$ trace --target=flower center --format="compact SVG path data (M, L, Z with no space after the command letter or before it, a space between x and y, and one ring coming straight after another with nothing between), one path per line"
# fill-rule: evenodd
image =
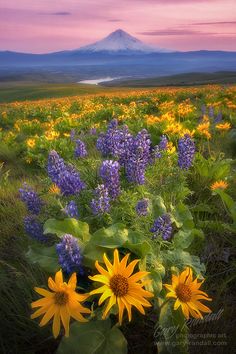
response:
M55 293L54 298L55 304L56 304L61 306L67 304L69 297L67 293L63 291L62 291Z
M188 285L184 284L179 284L176 289L176 294L179 299L181 300L179 301L186 302L190 301L192 294L191 290Z
M116 296L121 297L127 294L128 292L128 287L129 287L128 283L127 278L124 277L124 276L117 274L118 275L114 275L110 280L110 287L113 292Z

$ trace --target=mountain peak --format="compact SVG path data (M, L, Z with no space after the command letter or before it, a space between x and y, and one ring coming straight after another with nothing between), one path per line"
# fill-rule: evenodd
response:
M100 52L104 51L109 52L138 52L149 53L153 52L162 51L161 49L150 46L144 43L138 39L132 36L123 30L121 29L117 29L101 40L94 43L90 45L80 48L80 51L91 52Z

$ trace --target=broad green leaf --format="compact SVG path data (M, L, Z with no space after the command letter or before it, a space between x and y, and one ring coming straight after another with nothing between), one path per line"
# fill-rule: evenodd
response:
M99 351L95 354L126 354L127 352L127 342L122 332L115 325L106 335L106 340L104 344L104 348L99 349Z
M180 309L176 311L173 308L173 301L170 301L161 308L159 320L156 327L154 334L155 341L157 342L158 354L188 354L188 339L187 335L188 333L188 329L183 315Z
M121 247L128 239L128 231L123 224L117 223L107 228L103 228L96 231L91 237L91 243L92 243L98 246L108 248L112 248Z
M73 218L67 218L63 220L51 219L49 219L45 222L44 227L44 234L46 234L50 233L55 234L59 237L61 237L65 234L70 234L75 237L78 238L84 242L87 242L90 238L89 230L89 226L87 223L77 220Z
M151 251L151 247L149 243L144 239L143 235L133 231L129 231L128 238L128 240L122 246L128 249L139 257L143 258Z
M102 263L104 262L103 259L103 254L105 253L109 254L109 250L108 249L103 247L97 246L90 242L88 242L85 246L83 252L83 264L88 267L93 268L95 267L95 262L96 260Z
M150 278L152 279L152 283L150 285L155 293L155 296L159 295L162 289L162 279L161 275L157 270L153 269L150 272Z
M146 241L144 241L139 243L133 244L135 243L131 243L128 241L122 246L128 249L139 257L142 258L143 258L150 252L151 248L148 242Z
M201 263L199 257L197 256L192 255L188 252L184 251L180 249L175 250L161 251L161 255L164 262L166 262L168 267L172 267L173 266L177 268L181 271L187 267L188 266L192 267L194 270L196 274L200 274L205 271L205 267L203 263Z
M174 235L173 243L175 248L185 249L189 247L192 242L194 237L193 233L189 230L185 231L181 230L179 230L177 234Z
M121 331L116 327L111 328L111 323L109 319L104 321L91 321L87 323L79 323L77 322L71 325L70 330L70 335L68 338L64 337L61 341L56 354L123 354L127 354L127 343Z
M60 267L58 263L58 256L56 252L56 248L55 245L50 247L45 246L41 244L36 244L29 246L29 249L25 256L33 263L38 263L43 270L49 273L55 273Z
M193 218L191 213L188 207L182 203L180 203L175 207L176 208L172 207L172 219L175 223L178 228L182 227L185 229L192 229L194 226Z
M166 209L163 198L160 196L156 196L156 197L152 199L152 205L153 213L155 216L156 217L160 216L166 213Z

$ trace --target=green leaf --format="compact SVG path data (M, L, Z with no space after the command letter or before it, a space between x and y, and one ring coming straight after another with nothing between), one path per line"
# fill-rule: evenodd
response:
M214 194L217 194L221 197L223 204L224 202L233 220L236 221L236 203L227 193L220 189L216 189L214 192Z
M186 323L185 325L185 320L181 310L174 311L173 307L173 303L174 302L170 301L163 306L160 313L159 321L157 325L154 333L154 337L157 343L158 354L188 354L188 336L187 338L188 330Z
M214 212L214 211L211 206L207 205L204 203L200 203L196 205L192 207L191 206L191 211L194 212L206 212L210 214L213 214Z
M111 328L111 323L109 319L104 321L91 321L87 323L79 323L77 322L71 325L70 330L70 335L68 338L64 337L61 341L56 354L123 354L127 354L127 343L121 331L116 327Z
M191 213L188 207L182 203L180 203L175 207L176 208L172 207L172 219L175 223L178 228L182 227L185 229L192 229L194 226L193 218Z
M92 235L91 239L91 243L92 243L98 246L108 248L112 248L121 247L128 239L128 231L123 224L117 223L107 228L103 228L98 230Z
M143 258L151 251L151 247L149 243L145 240L144 239L143 235L137 232L131 231L129 231L128 236L128 240L122 246L128 249L139 257Z
M158 196L152 199L152 203L153 215L154 213L155 217L157 217L161 216L166 213L166 209L163 198L160 196Z
M95 245L90 242L88 242L85 246L83 252L83 265L88 266L86 267L94 268L95 266L95 262L96 260L102 263L104 263L103 258L103 254L106 253L109 255L107 248L101 247Z
M201 263L199 257L197 256L192 255L188 252L184 251L180 249L175 250L161 251L162 260L166 262L169 268L173 266L179 268L177 269L182 270L188 266L192 267L194 270L196 274L200 274L205 271L205 267L203 263Z
M49 247L39 244L36 244L29 246L29 249L25 256L33 263L38 263L43 270L49 273L55 273L60 267L58 263L58 256L56 252L56 247L54 246Z
M173 241L173 243L176 249L177 248L184 249L189 247L192 242L194 237L193 233L189 230L187 231L179 230L177 234L175 234Z
M65 234L70 234L75 237L78 238L84 242L87 242L90 238L89 230L89 226L86 222L82 222L73 218L67 218L63 220L49 219L45 222L44 227L44 234L49 234L47 233L55 234L59 237L61 237Z
M161 293L162 287L162 279L161 275L157 270L153 269L150 272L150 278L153 280L151 284L152 288L155 293L155 296L159 295L160 291Z

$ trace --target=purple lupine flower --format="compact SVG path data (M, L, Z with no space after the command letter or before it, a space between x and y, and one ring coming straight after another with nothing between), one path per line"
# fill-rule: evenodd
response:
M83 274L82 261L82 256L81 251L76 238L69 234L65 234L62 238L60 244L59 242L56 246L56 250L59 258L59 263L64 271L68 274L74 272L78 273Z
M75 168L70 164L65 164L64 160L60 157L56 151L51 151L49 155L47 168L49 176L53 182L57 184L60 189L62 194L66 196L81 193L79 192L86 187L83 181L81 181L79 172L75 170Z
M210 118L214 118L214 107L210 106L209 109L209 113L208 113Z
M96 135L97 133L97 129L95 128L90 128L89 133L91 135Z
M86 157L88 153L87 152L86 147L84 142L79 139L76 140L75 156L75 157L79 158L79 157L83 158L81 157Z
M171 220L169 214L164 214L156 219L154 222L153 227L149 230L153 233L154 233L153 237L154 239L160 236L164 239L162 240L169 240L171 236L172 230Z
M60 189L62 194L66 196L78 194L85 188L85 185L83 181L81 181L80 175L78 171L76 171L74 167L72 165L68 165L66 169L61 172L59 176L59 180L57 184Z
M111 160L107 160L103 161L99 172L100 176L102 179L105 187L107 188L109 195L113 200L117 198L120 193L120 181L119 172L120 166L119 162Z
M206 113L206 106L203 104L201 107L202 116L203 115L207 114Z
M75 129L72 129L70 133L70 137L71 141L75 141L76 132Z
M48 158L47 169L48 175L54 183L58 184L60 177L60 173L66 169L66 166L64 161L55 150L52 150L49 154Z
M105 213L109 212L110 208L110 199L107 188L102 184L101 183L95 190L95 197L91 202L91 208L94 215L104 214Z
M162 151L163 151L167 150L168 142L167 136L163 135L161 137L160 143L152 148L150 154L150 163L153 163L156 158L158 159L162 157Z
M136 211L139 216L146 216L148 213L148 201L149 203L148 199L144 198L144 199L138 201L136 205Z
M31 216L26 216L24 219L24 228L26 233L33 239L42 243L46 242L48 241L47 237L43 234L43 225L39 222L35 216L29 215Z
M217 124L221 122L222 120L222 112L219 112L214 120L214 123Z
M179 139L178 146L178 165L181 169L186 170L188 170L192 165L195 153L195 145L194 141L190 136L186 134L183 138Z
M29 212L36 215L40 213L43 203L36 192L29 186L25 183L24 183L22 188L19 189L20 197L20 198L25 204Z
M133 182L139 184L145 184L145 171L148 164L150 160L151 147L151 143L149 135L145 129L144 129L138 133L136 137L134 137L127 151L127 156L125 162L125 169L127 178L129 182Z
M75 200L74 202L73 200L69 202L64 209L64 211L67 215L68 216L71 218L79 219L77 218L79 218L79 214L77 204L76 206Z
M108 126L107 132L105 133L101 133L97 141L97 149L101 152L103 156L108 156L110 155L114 157L119 158L119 162L121 162L120 160L126 151L127 140L131 137L131 135L128 130L128 127L126 126L123 127L118 129L118 121L115 119L113 119Z
M164 135L162 135L161 138L159 145L160 150L167 150L168 140L166 136Z

